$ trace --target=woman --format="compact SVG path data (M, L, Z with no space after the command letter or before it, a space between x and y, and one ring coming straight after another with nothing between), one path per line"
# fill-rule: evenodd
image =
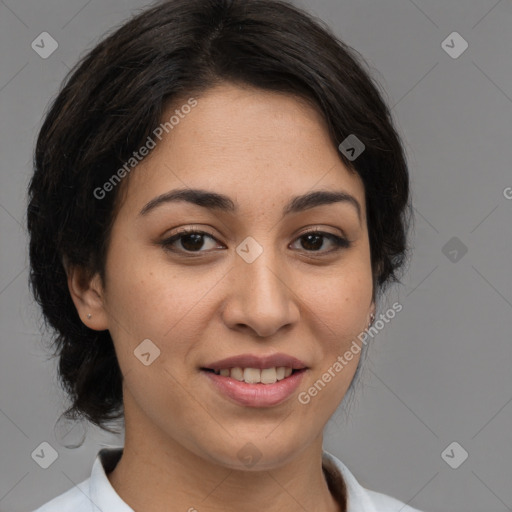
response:
M125 447L100 450L89 479L41 507L38 511L261 511L413 511L398 500L363 488L342 462L322 448L322 432L329 418L354 387L367 346L364 335L374 318L380 295L405 264L409 203L408 171L402 146L378 89L351 49L305 13L279 0L174 0L159 3L129 21L86 55L69 76L46 117L36 145L34 175L30 183L28 218L32 288L49 325L56 331L55 345L61 379L72 401L67 418L83 417L106 430L115 419L124 419Z

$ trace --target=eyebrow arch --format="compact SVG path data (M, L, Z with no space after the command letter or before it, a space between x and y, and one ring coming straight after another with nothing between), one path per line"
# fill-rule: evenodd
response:
M235 214L238 212L238 208L232 200L227 196L222 194L200 189L188 189L178 189L172 190L156 197L147 203L139 213L139 216L144 216L159 206L166 203L184 201L211 210L221 211ZM318 206L340 202L344 202L353 206L357 212L359 221L361 224L361 206L355 197L343 191L316 190L305 194L293 197L283 209L282 214L283 218L292 213L297 213Z

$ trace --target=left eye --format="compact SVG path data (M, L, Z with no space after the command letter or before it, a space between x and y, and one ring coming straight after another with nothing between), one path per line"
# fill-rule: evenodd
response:
M349 248L351 244L347 239L333 234L320 231L310 231L303 234L296 240L304 239L301 246L306 247L307 252L318 252L318 245L323 246L323 239L327 239L334 245L334 249L327 251L321 251L324 252L333 252L339 250L343 248ZM307 246L311 247L312 246L316 248L312 250L307 248ZM317 243L320 239L320 244Z
M341 249L350 247L351 243L346 239L333 234L320 231L310 231L303 234L296 239L298 241L303 240L302 245L306 252L317 252L330 253ZM214 236L206 232L193 229L184 229L178 233L162 241L161 244L165 249L175 252L209 252L199 250L204 246L204 237L216 240ZM324 244L324 239L329 240L334 245L334 249L327 251L319 251ZM173 244L180 241L183 249L177 248Z

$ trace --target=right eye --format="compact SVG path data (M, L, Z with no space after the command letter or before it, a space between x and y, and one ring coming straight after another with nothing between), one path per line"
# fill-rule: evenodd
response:
M185 228L159 243L164 247L164 249L174 252L189 253L196 253L209 252L200 250L204 245L204 239L205 237L216 240L212 234L193 228ZM181 242L182 248L175 248L174 246L177 241Z

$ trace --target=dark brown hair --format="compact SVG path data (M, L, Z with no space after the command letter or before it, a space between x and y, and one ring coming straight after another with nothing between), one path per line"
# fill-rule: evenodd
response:
M68 74L41 127L34 154L34 173L29 186L28 227L30 238L30 285L47 323L57 333L53 340L54 354L59 356L59 377L73 404L64 414L69 418L83 417L111 433L107 423L123 416L122 377L109 331L92 331L81 322L69 293L63 260L104 277L104 263L121 187L117 187L100 200L94 194L150 136L161 121L164 110L178 98L195 96L224 81L300 96L316 106L325 119L333 143L337 146L352 133L365 144L365 151L353 162L340 153L343 163L359 174L364 184L375 295L380 294L388 283L399 281L398 274L406 262L408 220L410 215L408 170L404 151L389 111L361 55L338 39L323 22L282 0L171 0L157 3L128 21L89 51Z

